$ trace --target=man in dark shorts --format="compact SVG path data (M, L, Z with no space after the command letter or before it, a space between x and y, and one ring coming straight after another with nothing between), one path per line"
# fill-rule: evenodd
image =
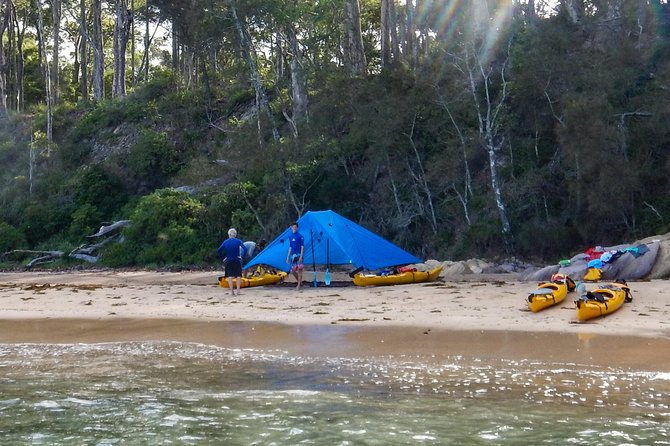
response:
M241 240L237 238L237 231L232 227L228 232L228 239L223 242L217 250L217 255L223 260L225 268L225 277L227 278L231 294L235 296L235 289L233 285L233 278L236 282L237 295L240 294L242 271L242 259L247 253L247 249Z
M304 238L298 231L298 223L294 222L291 227L292 232L289 236L289 247L286 262L291 264L291 271L296 279L297 283L296 289L300 289L302 281L303 265L304 242Z

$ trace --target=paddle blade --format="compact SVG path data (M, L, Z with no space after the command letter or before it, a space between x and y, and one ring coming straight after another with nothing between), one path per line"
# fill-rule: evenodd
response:
M326 286L330 286L331 282L331 277L329 269L327 269L325 273L325 276L324 281Z

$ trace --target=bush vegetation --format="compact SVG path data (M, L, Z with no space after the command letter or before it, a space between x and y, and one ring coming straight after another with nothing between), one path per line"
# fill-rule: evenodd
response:
M353 75L340 63L341 47L335 27L343 18L335 5L271 2L256 11L240 4L239 17L258 21L248 30L252 45L262 46L271 34L260 31L292 23L306 31L299 34L308 104L306 117L297 119L293 101L298 78L292 78L291 51L256 54L256 74L250 68L226 3L214 5L218 13L179 15L181 3L158 1L155 13L175 20L193 66L170 66L169 57L126 95L94 101L79 100L71 87L54 109L53 138L47 145L44 86L34 45L26 45L25 109L0 119L0 250L76 248L103 224L129 218L133 223L123 231L124 243L106 246L102 261L109 266L208 265L216 262L215 251L229 227L236 227L244 239L272 239L307 210L333 209L423 258L524 257L551 262L593 245L620 244L670 230L670 120L668 115L670 63L666 15L650 10L647 27L638 26L639 8L623 8L620 19L602 26L607 16L603 1L586 11L579 24L563 11L531 22L514 8L499 28L468 40L470 19L453 24L457 29L447 37L438 26L436 10L420 24L431 29L415 59L402 58L383 64L376 39L380 27L377 3L361 1L363 33L368 67L366 75ZM269 103L264 105L253 84L257 73ZM461 2L465 18L472 2Z

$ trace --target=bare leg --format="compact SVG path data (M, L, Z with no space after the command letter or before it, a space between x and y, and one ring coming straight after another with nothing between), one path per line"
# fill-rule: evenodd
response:
M236 278L237 284L237 294L240 295L241 284L241 280L242 281L240 277L238 277Z
M296 278L298 282L296 289L300 289L300 288L302 281L302 269L299 269L297 272Z
M233 295L235 294L233 284L233 279L232 277L228 277L227 279L231 295Z

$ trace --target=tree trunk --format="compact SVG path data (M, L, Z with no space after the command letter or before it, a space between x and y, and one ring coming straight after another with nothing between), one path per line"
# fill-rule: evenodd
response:
M469 198L474 196L472 189L472 177L469 166L466 147L467 147L466 140L451 111L446 101L442 100L441 102L450 119L451 122L455 129L461 144L464 167L464 177L463 192L461 193L454 182L452 187L456 193L464 209L464 217L468 226L471 226L471 220L469 214Z
M390 17L389 27L390 37L391 51L392 57L394 61L398 61L400 58L400 53L398 31L397 15L396 11L395 0L390 0L388 1Z
M561 7L567 14L570 20L573 24L577 24L581 19L583 15L583 7L582 0L561 0Z
M42 5L40 4L40 0L35 0L35 4L38 9L38 21L37 25L38 29L38 45L40 57L40 61L45 82L45 88L47 109L46 138L46 150L47 158L50 157L51 147L51 143L53 138L52 134L53 122L52 99L51 80L51 71L48 66L44 39L45 39L43 22Z
M535 22L536 18L535 4L535 0L528 0L528 3L526 9L527 23L531 24Z
M143 57L144 69L144 81L147 82L149 78L149 62L150 40L150 30L149 7L149 2L147 2L146 9L146 18L144 44L144 53Z
M113 85L113 89L112 93L114 97L125 96L126 92L126 57L127 45L129 38L129 32L132 19L129 12L127 0L116 0L116 18L114 32L114 62Z
M303 65L302 54L295 31L289 26L287 30L291 54L291 87L292 109L292 119L296 124L308 118L308 106L309 102L306 75Z
M419 188L422 189L426 198L429 215L429 221L434 234L437 234L437 220L433 202L432 192L428 184L427 177L419 152L414 141L414 131L416 119L416 115L415 115L410 133L406 135L413 150L417 161L418 173L415 173L408 162L409 169L411 174L415 179Z
M51 75L52 85L52 101L55 105L59 102L60 94L60 72L59 68L60 46L60 34L61 12L61 0L51 0L53 27L53 38Z
M5 31L8 25L9 19L9 5L5 5L1 12L0 31L0 120L8 117L7 103L6 98L7 91L6 90L7 79L6 72L6 64L4 48L3 44Z
M175 72L179 72L180 68L180 46L179 44L180 40L178 31L177 26L177 21L173 18L171 26L172 28L172 68Z
M345 65L351 77L365 75L367 71L367 64L362 37L360 17L360 6L358 0L345 0L344 10L345 14L344 27L345 25L345 33L343 45L343 49Z
M24 109L23 83L23 67L24 63L23 50L23 39L27 25L28 17L23 17L23 28L20 27L16 6L14 2L4 2L5 7L2 19L2 25L7 37L1 40L4 63L0 68L2 74L5 94L3 100L7 110L13 110L20 111Z
M262 110L265 110L267 116L270 122L273 138L275 141L279 141L280 137L276 126L274 117L270 108L268 99L261 80L254 58L255 51L249 37L245 26L238 17L234 0L229 2L234 23L239 35L242 52L251 72L252 81L256 94L256 101L258 109L259 144L262 145L260 115Z
M80 62L80 73L79 86L82 100L87 102L89 98L88 93L88 47L87 40L86 17L86 0L80 0L80 40L79 44Z
M645 34L648 23L648 9L647 0L638 0L638 5L636 17L639 31L638 40L638 46L642 46L643 39Z
M472 58L467 50L465 54L468 71L470 88L476 112L480 137L488 156L491 180L491 186L499 216L503 234L511 235L511 226L509 221L497 171L499 152L504 140L500 127L503 113L507 103L507 82L505 76L505 70L509 59L505 60L500 69L500 86L491 86L492 76L492 66L483 67L481 59L476 57ZM474 61L474 65L469 64Z
M28 17L24 18L22 27L19 27L19 22L15 12L14 14L16 33L16 56L13 63L15 75L14 83L15 105L15 109L22 112L25 108L24 77L24 72L25 64L23 42L24 42L25 32L28 25Z
M381 43L380 41L381 49L381 63L382 67L388 65L390 61L391 57L390 42L390 35L389 30L390 24L390 20L389 3L392 3L393 0L381 0Z
M406 0L405 9L405 30L403 52L404 59L413 70L417 65L415 42L416 38L416 19L415 21L416 13L412 0Z
M94 59L93 68L93 96L94 100L99 101L104 98L104 59L103 46L102 23L102 19L101 0L92 0L93 22L93 55Z
M398 61L399 53L399 46L397 28L397 20L394 0L381 0L381 61L382 67L388 65L394 60Z
M131 47L130 50L131 78L132 86L136 86L136 77L135 54L135 26L133 18L135 9L134 4L134 0L131 0L129 13L130 17L130 43Z
M494 139L491 138L490 132L487 136L486 150L487 149L491 179L491 186L494 193L495 200L499 215L503 234L511 234L511 226L507 215L506 206L502 194L500 182L498 176L497 168L498 162L498 153L503 140L497 143Z

